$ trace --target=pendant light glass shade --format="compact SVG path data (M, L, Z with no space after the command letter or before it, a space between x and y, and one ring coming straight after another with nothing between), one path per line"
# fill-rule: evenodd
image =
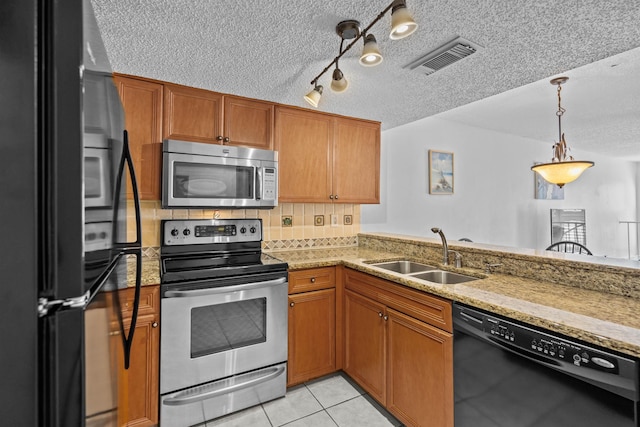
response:
M554 162L536 165L531 168L534 171L538 173L547 181L560 187L562 187L566 184L574 181L587 169L594 166L594 162L588 161L563 161L561 162Z
M373 34L369 34L365 36L364 45L362 54L359 60L360 64L364 66L374 66L379 64L384 60L379 49L376 38Z
M395 40L404 38L410 35L417 30L418 26L414 20L406 6L405 0L394 0L392 8L392 16L390 38L391 39Z
M304 96L305 101L312 105L312 106L317 108L322 95L323 90L323 86L319 85L316 85L313 90Z
M338 93L343 92L348 88L348 82L341 70L338 68L336 68L333 73L331 85L330 86L331 90Z

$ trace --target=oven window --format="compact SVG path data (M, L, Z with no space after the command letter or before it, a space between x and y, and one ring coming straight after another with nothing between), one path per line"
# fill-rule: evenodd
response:
M267 307L266 298L253 299L194 308L191 311L191 358L194 358L264 342L266 341L266 313Z
M173 188L173 198L239 199L253 199L254 189L254 168L250 166L243 166L210 164L174 162Z

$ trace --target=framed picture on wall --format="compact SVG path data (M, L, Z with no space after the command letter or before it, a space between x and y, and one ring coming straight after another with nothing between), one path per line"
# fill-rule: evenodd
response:
M433 150L429 150L429 194L442 195L453 194L454 190L454 174L453 153L449 152L444 152Z

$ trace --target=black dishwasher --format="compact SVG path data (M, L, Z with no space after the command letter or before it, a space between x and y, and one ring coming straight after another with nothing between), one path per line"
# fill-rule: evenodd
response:
M454 371L455 427L639 427L638 360L545 330L518 322L454 302L453 311L454 335Z

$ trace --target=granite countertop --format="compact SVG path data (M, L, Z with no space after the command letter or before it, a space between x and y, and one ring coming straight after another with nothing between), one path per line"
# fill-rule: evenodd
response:
M412 278L408 276L374 267L369 263L408 258L395 253L352 247L339 248L280 251L268 251L269 255L287 262L292 270L341 265L455 301L463 303L501 315L627 354L640 358L640 300L624 296L499 273L484 274L483 270L446 268L450 270L477 277L479 280L453 285L442 285ZM438 264L438 269L445 269Z
M155 258L142 257L141 286L148 286L160 284L160 267L159 260ZM135 287L135 267L136 269L135 257L129 257L127 265L127 282L128 287Z

